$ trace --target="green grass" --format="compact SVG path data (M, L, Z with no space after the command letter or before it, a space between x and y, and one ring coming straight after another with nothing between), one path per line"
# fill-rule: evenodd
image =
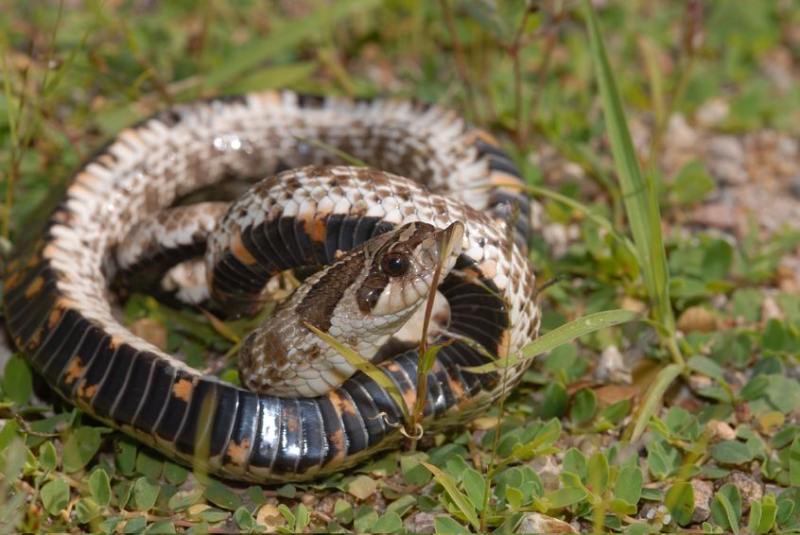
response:
M561 11L527 9L522 2L420 1L308 3L207 2L58 5L18 0L0 18L3 88L0 97L3 208L0 216L3 252L30 239L74 169L117 130L167 105L197 97L276 87L335 94L409 96L451 107L496 133L521 165L548 222L573 227L579 234L557 258L538 234L530 255L540 280L568 278L542 291L543 337L522 352L537 361L508 399L470 425L447 436L426 436L423 451L391 452L354 469L310 484L261 487L220 482L177 465L71 410L56 413L32 396L30 372L22 357L11 357L2 373L0 446L0 527L4 531L99 531L242 530L401 532L412 524L438 532L512 531L532 512L590 529L638 533L679 530L773 532L799 528L800 446L800 387L796 381L800 346L800 297L774 285L780 259L798 246L798 233L787 228L766 241L754 230L735 243L711 233L678 233L682 213L716 187L702 163L691 162L670 178L656 165L665 146L668 118L676 111L689 116L711 99L723 98L732 109L718 129L735 135L761 128L796 130L800 116L800 85L781 89L760 71L778 49L798 60L800 52L789 38L800 24L800 10L790 4L721 0L699 3L612 2L593 17L583 3ZM208 351L223 355L232 345L207 318L174 311L148 298L134 297L124 307L128 322L146 320L166 331L169 351L180 351L191 365L203 368ZM631 380L612 387L594 380L593 366L610 345L638 358ZM547 143L582 170L585 182L548 183L531 159ZM648 156L634 152L626 117L650 117L654 131ZM747 473L769 488L751 504L726 476ZM713 482L709 518L693 522L695 482ZM711 315L715 327L707 332L677 328L689 313ZM768 297L782 310L781 318L765 318L761 305Z

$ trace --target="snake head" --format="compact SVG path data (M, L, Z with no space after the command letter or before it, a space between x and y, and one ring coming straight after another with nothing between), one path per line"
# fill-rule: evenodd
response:
M456 221L443 230L427 223L413 222L382 235L376 241L369 270L357 292L356 299L359 309L364 313L393 324L408 318L433 290L435 274L440 263L439 281L443 280L451 270L461 250L464 233L464 225Z

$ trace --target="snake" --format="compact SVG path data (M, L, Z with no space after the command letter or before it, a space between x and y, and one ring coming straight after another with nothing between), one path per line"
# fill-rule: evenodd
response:
M229 479L262 483L304 481L347 468L380 451L403 446L402 421L419 396L424 396L423 423L427 432L462 425L517 384L530 361L485 371L475 368L516 354L537 336L540 320L533 269L528 258L531 209L520 170L495 137L442 106L396 98L359 98L308 95L282 89L175 104L120 132L78 169L40 233L27 243L17 243L4 272L4 301L7 330L33 369L57 395L84 412L177 461ZM114 288L129 275L160 273L198 258L204 273L204 299L218 313L240 318L263 310L270 280L289 269L316 269L262 327L245 339L240 385L188 366L179 355L171 355L136 334L118 318ZM380 323L395 328L408 321L431 291L443 297L450 313L432 341L439 349L423 371L426 381L419 383L420 346L402 345L392 354L392 335L373 332ZM309 325L373 359L383 380L340 357ZM249 188L243 195L230 193L225 186L241 182ZM437 264L441 275L435 288L432 271ZM442 243L454 242L448 254Z

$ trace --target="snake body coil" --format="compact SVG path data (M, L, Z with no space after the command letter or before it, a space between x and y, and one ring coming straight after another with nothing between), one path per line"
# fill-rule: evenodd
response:
M253 312L269 277L289 268L334 263L341 254L385 232L418 220L441 230L460 220L465 230L455 267L438 288L450 305L450 323L444 336L455 340L439 352L427 382L426 424L435 427L459 422L500 395L525 370L523 363L506 374L472 374L464 368L487 363L486 352L501 357L517 351L536 336L540 314L531 297L534 281L526 253L529 208L518 171L493 138L445 109L405 101L307 97L286 90L178 105L120 133L78 172L38 242L9 262L4 285L7 325L16 345L27 352L32 365L56 392L88 413L179 460L231 478L259 482L301 480L349 466L376 451L397 445L402 437L396 426L403 414L386 390L364 373L357 373L330 392L306 397L260 395L200 373L130 332L114 318L107 295L109 284L121 271L142 269L141 257L157 263L135 235L147 235L146 221L194 193L233 178L253 181L278 174L254 186L216 222L225 206L215 205L210 225L195 222L177 229L174 249L185 248L184 257L203 252L210 232L207 260L209 286L214 304L230 313ZM325 307L312 310L296 309L324 330L337 304L366 279L342 268L336 276L317 278ZM380 364L411 406L416 396L417 351L405 351ZM322 143L395 175L356 167L322 167L342 161Z

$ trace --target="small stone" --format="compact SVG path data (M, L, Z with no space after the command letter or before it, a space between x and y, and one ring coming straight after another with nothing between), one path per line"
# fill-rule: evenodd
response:
M711 420L708 424L709 430L712 431L713 435L721 440L736 440L736 433L730 425L725 422L715 420Z
M699 523L704 521L710 517L710 501L713 495L713 485L708 481L697 479L693 479L690 483L693 489L694 499L694 512L692 518L692 523Z
M549 246L550 253L555 258L559 258L567 253L569 243L568 230L563 224L554 223L544 227L542 235L545 241Z
M696 224L721 229L736 229L740 222L740 218L738 217L736 208L728 204L719 203L701 205L693 209L690 214L690 221Z
M720 125L728 116L730 110L730 106L726 101L721 98L715 98L705 103L698 108L695 114L696 123L705 128L712 128Z
M570 524L561 520L539 513L532 513L523 518L515 533L578 533L578 531Z
M761 308L761 319L765 322L771 319L776 319L780 321L785 321L785 315L780 307L774 298L770 296L764 299Z
M670 145L677 148L692 148L696 147L698 140L698 134L689 124L684 116L680 114L673 114L669 119L665 139L669 141Z
M741 497L743 512L747 513L752 502L760 500L763 496L763 490L761 484L749 475L739 471L734 471L717 482L720 487L728 483L734 484L739 490Z
M276 532L276 528L284 526L286 521L280 512L277 505L269 503L262 506L258 511L256 515L256 522L257 524L266 528L267 532Z
M561 468L557 465L553 456L546 456L533 459L529 464L540 478L544 486L545 490L550 491L559 489L560 483L560 478Z
M632 378L631 371L625 364L624 357L615 344L607 347L603 350L595 372L595 377L597 381L605 383L610 381L615 383L632 384Z
M414 515L407 520L406 519L405 526L410 533L435 533L435 515L428 512L419 512Z
M706 147L706 153L707 165L710 173L718 180L723 183L732 184L742 184L748 181L749 175L744 167L745 151L742 143L736 136L718 136L710 139Z
M711 387L713 383L712 379L704 375L692 374L688 380L690 388L694 391L697 391Z
M695 306L687 309L682 313L678 320L677 325L678 329L685 333L692 332L711 332L717 330L717 318L713 312L705 308L699 306Z

